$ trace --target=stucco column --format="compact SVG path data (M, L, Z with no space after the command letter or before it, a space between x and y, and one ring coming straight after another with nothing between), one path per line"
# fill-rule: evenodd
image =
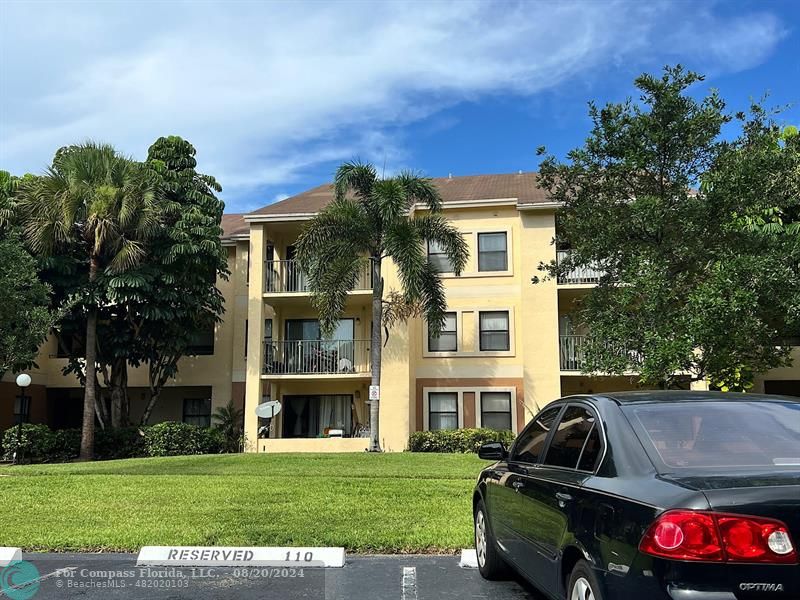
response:
M414 401L411 383L413 376L409 333L413 320L406 324L399 323L390 329L388 341L384 338L384 346L382 356L379 426L380 443L383 450L387 452L403 451L407 446L411 423L410 416ZM384 297L393 289L401 289L396 268L391 260L383 260L382 275L384 279ZM370 326L365 317L365 336L369 338ZM365 310L369 313L369 307Z
M248 291L248 327L245 402L244 408L245 416L245 433L247 440L247 451L256 451L258 422L255 410L261 401L262 389L261 375L264 358L263 340L264 336L264 302L263 298L264 280L265 240L264 223L253 223L250 227L250 267Z
M542 281L544 274L537 269L540 262L548 263L556 258L555 247L550 243L555 236L555 212L550 210L520 212L521 226L521 286L522 313L516 323L516 327L521 327L522 349L524 360L524 403L526 423L534 416L538 409L561 396L558 317L558 292L555 280ZM535 284L530 280L537 275L541 281Z

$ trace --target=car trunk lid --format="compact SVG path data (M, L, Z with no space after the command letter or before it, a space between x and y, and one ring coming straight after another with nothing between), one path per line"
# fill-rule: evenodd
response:
M684 486L699 490L707 497L711 511L771 518L782 521L789 529L795 550L800 553L800 472L781 472L769 474L720 475L708 477L676 476L664 476ZM738 598L800 598L800 564L788 565L728 563L726 568L730 586Z

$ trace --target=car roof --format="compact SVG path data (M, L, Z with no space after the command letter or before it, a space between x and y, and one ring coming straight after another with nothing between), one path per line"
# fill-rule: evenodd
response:
M640 391L633 391L602 393L593 394L592 397L609 399L621 404L664 402L668 403L677 402L740 401L749 402L800 402L800 397L762 394L706 391L655 390Z

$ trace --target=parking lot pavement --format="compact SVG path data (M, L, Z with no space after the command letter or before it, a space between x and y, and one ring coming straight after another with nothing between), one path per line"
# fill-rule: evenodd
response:
M30 595L20 595L18 590L10 590L7 597L46 600L69 598L93 600L144 598L156 600L209 600L218 598L296 600L328 600L341 598L351 600L476 600L480 599L505 600L544 600L518 579L491 583L482 579L476 569L463 569L458 566L459 558L454 556L348 556L346 567L325 569L239 568L224 567L205 568L136 567L136 554L25 554L23 558L34 565L40 574L38 591L29 588Z

